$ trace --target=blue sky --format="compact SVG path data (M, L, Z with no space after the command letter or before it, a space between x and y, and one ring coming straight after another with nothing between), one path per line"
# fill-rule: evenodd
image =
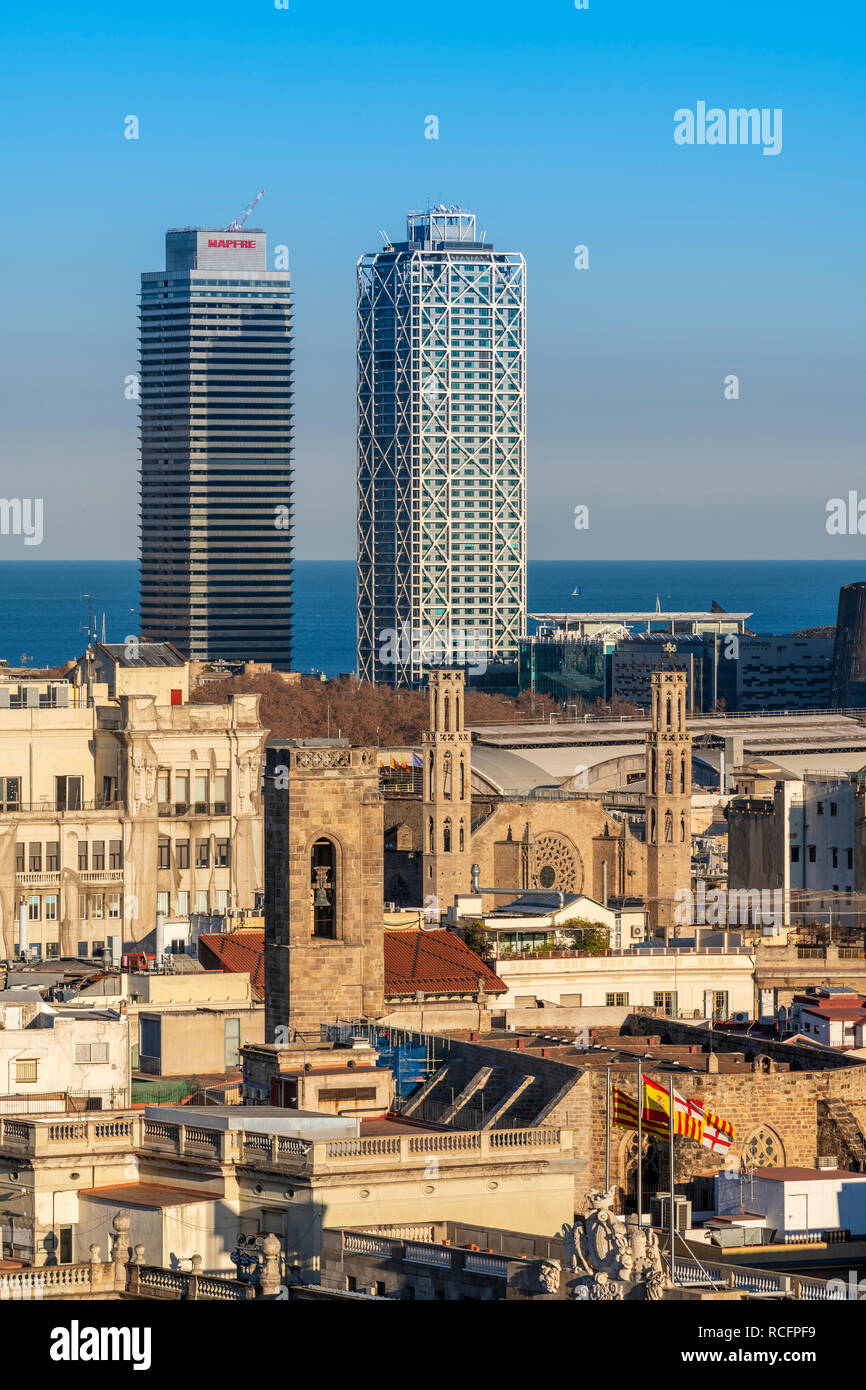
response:
M842 558L861 554L865 538L827 535L826 500L866 486L863 458L863 16L855 5L639 3L487 0L414 4L297 0L281 11L269 0L137 4L42 4L3 19L6 242L2 336L3 494L44 497L44 545L2 537L5 559L134 558L137 553L137 406L123 398L124 377L136 370L138 274L160 267L166 226L227 223L265 186L254 221L290 250L295 292L296 538L300 558L349 558L354 552L354 272L358 255L401 233L406 209L433 200L471 207L495 246L528 257L529 543L530 558ZM697 104L783 109L783 150L774 158L755 147L680 147L673 142L674 111ZM139 116L140 140L123 139L124 116ZM590 506L589 530L573 529L575 505ZM740 400L724 400L724 377L739 376ZM589 270L574 269L575 245L589 246ZM439 140L424 139L425 116L439 117Z

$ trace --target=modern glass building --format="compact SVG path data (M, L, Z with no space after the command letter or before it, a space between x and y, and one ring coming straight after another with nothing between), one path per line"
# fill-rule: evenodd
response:
M279 669L291 666L292 448L292 381L290 276L288 270L267 270L266 235L259 229L237 231L186 229L166 233L166 269L141 275L141 630L152 640L170 640L192 660L267 660Z
M464 665L479 670L491 662L515 662L526 619L525 350L525 262L522 254L498 252L477 231L472 213L441 207L408 214L406 239L358 260L358 664L361 677L381 684L416 686L430 665Z

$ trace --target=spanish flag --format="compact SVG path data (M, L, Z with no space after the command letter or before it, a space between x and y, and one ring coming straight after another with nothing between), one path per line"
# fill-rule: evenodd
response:
M673 1096L674 1122L674 1133L702 1142L704 1121L703 1110L699 1103L687 1100L674 1091ZM645 1113L649 1111L663 1116L669 1132L671 1098L669 1090L647 1076L642 1076L645 1100Z
M641 1118L642 1129L645 1133L666 1139L670 1133L670 1092L644 1074L642 1080L643 1102ZM674 1091L674 1133L701 1143L704 1138L704 1118L701 1104L685 1099ZM613 1090L613 1125L635 1131L638 1126L637 1101L614 1085Z

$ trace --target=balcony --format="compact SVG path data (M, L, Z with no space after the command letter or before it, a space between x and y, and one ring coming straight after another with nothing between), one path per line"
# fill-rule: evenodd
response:
M54 797L45 797L38 800L7 802L2 805L3 814L38 813L53 820L61 816L78 817L84 812L103 811L114 811L118 815L123 813L124 803L122 798L96 798L95 800L83 801L74 806L60 806Z

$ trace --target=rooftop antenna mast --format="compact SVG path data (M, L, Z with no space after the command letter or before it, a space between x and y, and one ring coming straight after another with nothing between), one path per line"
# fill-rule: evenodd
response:
M254 198L242 214L226 227L225 231L238 231L242 229L254 209L264 194L265 190L261 188Z
M88 708L92 707L93 701L93 644L96 639L93 623L93 594L90 592L80 593L80 600L88 599L87 647L86 652L86 666L87 700Z

